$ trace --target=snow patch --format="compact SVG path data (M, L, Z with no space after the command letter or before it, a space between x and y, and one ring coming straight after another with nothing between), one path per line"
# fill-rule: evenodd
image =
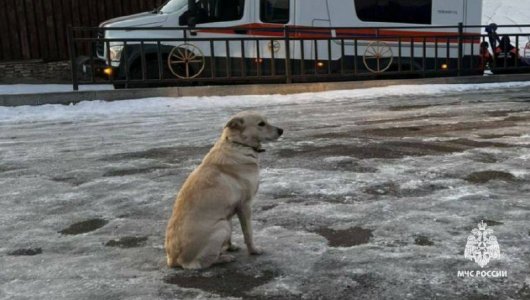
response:
M100 101L86 101L73 105L55 105L8 107L0 107L0 122L20 122L66 120L86 120L92 118L113 118L121 116L132 116L136 114L161 113L171 114L175 118L179 118L190 110L224 108L235 107L252 108L275 105L344 101L344 99L359 101L376 98L400 95L430 95L488 90L493 89L530 87L530 82L509 82L507 83L461 84L422 85L402 85L364 89L333 91L287 95L267 95L208 97L156 98L110 102Z

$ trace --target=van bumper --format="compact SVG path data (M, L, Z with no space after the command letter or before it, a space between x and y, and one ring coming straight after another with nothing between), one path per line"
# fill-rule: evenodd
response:
M103 59L97 58L90 59L90 57L79 57L77 60L77 66L78 74L83 78L87 79L91 79L92 77L99 78L109 79L113 75L118 74L119 67L113 66L109 66Z

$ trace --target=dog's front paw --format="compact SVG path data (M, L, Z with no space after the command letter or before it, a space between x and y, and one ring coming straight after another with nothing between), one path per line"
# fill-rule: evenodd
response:
M259 255L263 254L263 251L261 249L254 247L253 248L249 248L248 251L250 255Z

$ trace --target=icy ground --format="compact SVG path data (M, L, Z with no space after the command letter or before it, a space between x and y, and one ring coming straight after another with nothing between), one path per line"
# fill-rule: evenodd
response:
M72 106L51 105L38 107L0 108L0 299L174 299L232 297L267 299L407 299L520 299L530 297L530 134L530 83L474 85L407 86L284 96L263 96L135 100L120 102L87 102ZM166 269L163 247L164 231L178 187L213 144L229 116L241 110L256 109L287 131L281 141L266 145L267 151L262 156L261 186L254 205L255 240L266 254L249 258L243 249L236 254L238 261L202 272ZM477 264L463 258L467 237L481 219L490 225L500 245L501 259L492 261L484 270L507 270L508 278L457 278L457 270L480 270ZM234 243L244 247L238 223L234 219Z

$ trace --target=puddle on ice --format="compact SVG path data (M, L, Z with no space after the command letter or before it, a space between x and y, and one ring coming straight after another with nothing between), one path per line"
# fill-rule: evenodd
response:
M104 173L103 173L102 177L118 177L125 176L142 174L146 174L161 170L164 170L170 168L167 166L153 166L151 167L142 167L138 168L122 169L114 169L108 170Z
M518 116L511 116L504 119L504 121L519 122L526 122L530 120L530 115L522 115Z
M398 127L380 128L366 129L361 132L368 135L386 137L409 137L418 136L419 134L428 135L439 135L448 132L468 131L482 129L496 129L515 126L516 122L512 120L493 120L495 121L469 122L460 122L449 124L431 124L423 126L408 126Z
M65 235L76 235L94 231L106 225L108 222L107 220L99 219L95 218L97 219L92 219L76 223L71 225L67 228L62 230L58 232Z
M478 162L491 164L499 162L498 161L498 159L493 154L489 153L476 153L472 156L468 158L472 160Z
M371 237L373 237L372 230L366 229L359 227L355 227L343 230L335 230L330 228L322 227L314 231L314 232L326 238L330 247L349 247L368 243Z
M3 173L11 171L18 170L19 168L15 166L5 165L0 165L0 173Z
M416 245L425 246L430 246L434 245L434 241L433 243L428 237L420 235L420 236L415 237L414 242Z
M40 254L42 254L42 248L20 248L22 249L17 249L13 251L7 253L7 255L12 256L32 256Z
M274 204L270 205L265 205L261 206L261 211L266 211L274 208L277 207L277 204Z
M462 152L475 148L503 148L512 147L512 145L494 142L482 142L465 139L455 139L447 141L417 141L411 140L389 141L356 145L346 144L340 145L308 146L298 149L282 149L278 151L278 156L284 158L308 158L338 156L349 156L361 159L379 158L390 159L402 158L406 156L416 156L439 155Z
M228 296L233 297L252 298L247 296L247 292L270 281L276 277L273 271L263 271L253 274L255 272L242 272L241 270L230 267L223 269L214 267L212 270L219 270L220 272L212 275L211 272L193 272L181 273L167 276L164 280L166 283L178 285L178 287L199 289L217 294L226 297Z
M120 153L114 154L103 158L100 160L113 162L118 161L123 161L141 159L153 159L169 163L174 163L187 158L190 156L194 156L198 154L206 154L211 146L205 147L167 147L147 149L148 150Z
M440 190L447 189L447 186L440 184L427 184L429 183L424 184L420 181L413 181L411 182L406 182L400 185L400 184L393 182L387 182L370 186L363 189L363 192L375 196L381 196L404 197L417 197L429 195L435 192Z
M128 236L127 237L123 237L118 239L108 241L105 245L105 246L109 247L130 248L140 247L144 246L146 241L147 241L148 237L144 236L140 237Z
M79 186L89 181L88 179L82 178L75 176L57 176L50 179L56 182L60 182L69 184L73 186Z
M500 180L508 182L514 181L516 180L515 176L510 173L501 171L488 170L486 171L473 172L465 178L466 181L477 184L481 184L486 183L491 180Z
M484 134L479 136L480 138L485 139L494 139L506 137L519 137L523 134L515 133L505 133L501 134Z
M395 106L389 107L388 110L393 111L404 111L416 109L421 109L431 107L437 105L424 104L426 105L411 105Z

